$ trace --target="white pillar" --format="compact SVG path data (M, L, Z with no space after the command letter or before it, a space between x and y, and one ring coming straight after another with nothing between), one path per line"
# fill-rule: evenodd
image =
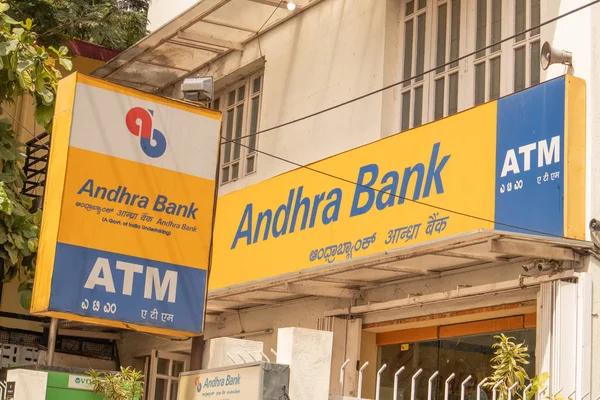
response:
M293 327L280 329L278 331L277 363L290 365L290 387L288 393L289 397L294 400L328 400L329 393L333 340L333 333L328 331L320 331Z

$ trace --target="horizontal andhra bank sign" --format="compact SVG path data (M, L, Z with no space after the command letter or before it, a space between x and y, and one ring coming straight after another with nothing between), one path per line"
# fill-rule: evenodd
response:
M209 289L217 289L407 246L482 228L529 233L533 231L584 239L585 151L585 83L567 75L529 89L441 120L352 150L289 172L219 198L216 219L213 261Z

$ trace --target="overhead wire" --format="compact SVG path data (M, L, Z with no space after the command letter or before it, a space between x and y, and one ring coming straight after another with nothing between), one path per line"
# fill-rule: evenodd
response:
M15 122L25 131L31 135L33 139L38 139L34 132L30 130L13 115L7 111L4 107L0 106L0 110L2 110L2 112L7 114ZM44 146L50 152L50 148L44 143L40 142L40 145Z
M480 48L476 50L424 71L416 74L410 77L388 85L381 88L326 108L312 113L250 134L244 135L235 139L243 139L249 137L255 136L303 121L328 112L371 96L403 84L409 82L414 79L419 78L434 72L437 70L476 55L479 53L533 31L590 7L596 4L600 3L600 0L595 0L584 5L545 21L522 31Z
M283 0L280 0L279 4L275 7L273 11L258 30L256 33L260 56L262 57L263 55L260 40L260 34L262 30L273 16L277 10L282 6Z

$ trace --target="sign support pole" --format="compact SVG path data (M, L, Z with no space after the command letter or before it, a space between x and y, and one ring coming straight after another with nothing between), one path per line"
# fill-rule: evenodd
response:
M48 343L47 362L47 366L52 366L54 357L56 340L58 328L58 318L51 318L51 323L50 323Z
M201 370L202 368L203 355L204 345L204 336L197 336L192 338L192 342L190 360L190 371Z

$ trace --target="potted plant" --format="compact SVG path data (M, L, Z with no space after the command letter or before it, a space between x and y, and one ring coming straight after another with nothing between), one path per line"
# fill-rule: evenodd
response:
M98 372L92 369L87 374L91 377L94 388L94 393L104 395L106 400L138 400L142 398L143 392L143 374L130 367L125 368L121 367L119 372Z

